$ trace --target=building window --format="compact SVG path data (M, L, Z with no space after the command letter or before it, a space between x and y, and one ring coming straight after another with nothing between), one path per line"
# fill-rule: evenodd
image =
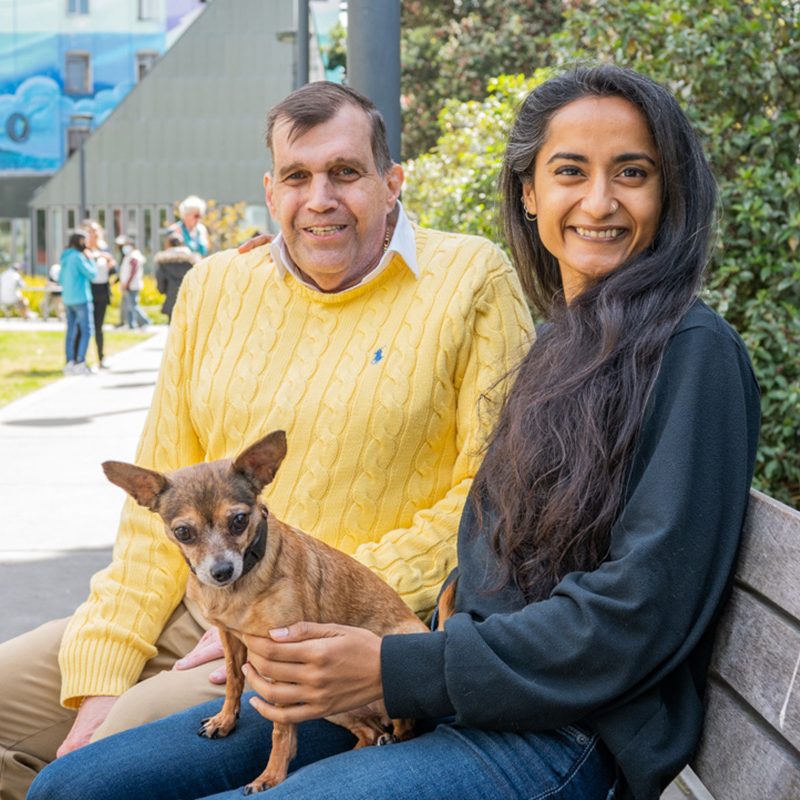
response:
M153 20L158 18L158 4L157 0L138 0L138 20Z
M158 243L155 239L152 222L153 218L153 210L149 206L143 209L143 246L141 249L148 255L157 250L159 250Z
M35 213L33 239L34 241L34 252L35 264L48 266L47 252L46 221L46 209L36 209Z
M86 136L86 132L84 128L69 127L67 130L67 157L70 157L73 153L79 149Z
M67 0L67 13L74 15L89 15L89 0Z
M122 209L117 207L112 209L112 234L115 241L118 237L123 234L122 223Z
M140 51L136 53L136 78L137 82L142 80L151 69L158 58L159 54L157 51Z
M68 52L66 56L64 84L66 94L91 94L90 55L85 52Z

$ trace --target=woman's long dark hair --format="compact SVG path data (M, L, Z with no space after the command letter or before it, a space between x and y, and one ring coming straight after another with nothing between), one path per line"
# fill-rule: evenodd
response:
M607 555L611 530L624 496L625 481L650 393L669 337L699 292L711 238L716 200L716 186L701 147L684 113L668 91L637 73L614 66L581 67L543 83L524 100L512 130L500 179L503 225L515 265L532 304L548 320L516 373L475 482L474 498L484 498L493 513L489 516L492 547L529 601L546 598L556 583L570 571L595 569ZM565 304L558 261L544 248L535 225L523 217L522 185L532 181L535 158L546 137L549 121L564 105L587 96L624 98L640 109L648 123L659 157L663 191L660 226L651 246L580 293L569 305Z

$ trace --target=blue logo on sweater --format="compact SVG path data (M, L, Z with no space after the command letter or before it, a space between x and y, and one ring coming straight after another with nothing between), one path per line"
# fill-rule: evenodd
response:
M383 348L378 348L380 349L376 350L371 361L372 364L376 364L380 362L384 357Z

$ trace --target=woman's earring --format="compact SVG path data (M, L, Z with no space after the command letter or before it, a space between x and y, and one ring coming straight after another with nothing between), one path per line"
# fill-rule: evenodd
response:
M524 198L521 198L521 203L523 207L523 210L525 218L528 222L534 222L537 218L537 214L531 215L529 211L525 202Z

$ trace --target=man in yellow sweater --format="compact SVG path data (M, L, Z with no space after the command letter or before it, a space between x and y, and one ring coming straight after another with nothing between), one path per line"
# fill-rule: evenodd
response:
M138 447L137 464L164 470L232 455L274 428L287 431L289 452L264 498L275 515L357 558L391 584L423 619L431 613L440 584L454 565L457 525L499 397L498 382L528 346L532 323L515 274L499 249L484 239L425 230L411 224L398 202L404 174L391 160L380 115L367 98L336 84L315 83L296 91L270 112L267 141L273 155L273 172L265 177L266 202L281 231L273 242L244 254L226 250L198 264L181 287L150 413ZM220 669L214 634L184 597L187 567L156 516L128 500L124 508L112 564L93 578L90 596L69 620L55 621L0 647L0 747L0 798L22 798L35 773L50 760L96 739L213 697L222 690L208 679Z

